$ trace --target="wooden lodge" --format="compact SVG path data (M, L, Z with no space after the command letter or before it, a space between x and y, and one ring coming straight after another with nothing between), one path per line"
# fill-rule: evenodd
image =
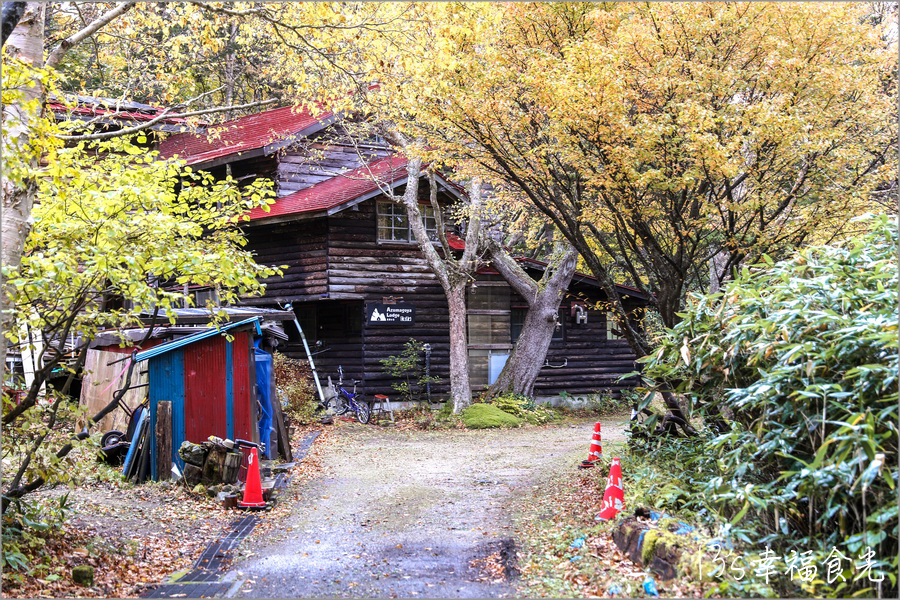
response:
M443 380L432 388L437 397L447 393L449 369L448 309L444 293L414 241L403 207L388 200L382 190L402 194L407 179L406 162L377 139L351 144L343 142L337 117L329 113L315 116L292 108L279 108L216 126L215 138L191 134L174 135L160 144L163 157L179 156L192 166L224 176L226 170L240 181L264 176L275 180L277 199L268 212L256 208L244 226L249 245L260 263L285 266L283 276L267 280L266 297L246 299L248 305L278 307L290 302L310 343L321 341L326 350L315 357L320 373L334 375L341 364L348 378L360 379L365 394L392 394L391 377L384 373L381 358L400 353L410 337L431 346L431 374ZM576 395L610 390L616 393L634 382L617 380L635 369L634 357L626 341L619 339L604 312L588 308L606 297L594 278L580 274L576 276L560 309L559 325L534 392L540 396L554 396L564 391ZM497 376L522 326L526 305L490 267L481 269L468 295L470 366L473 388L482 390ZM448 206L463 197L464 191L451 181L437 177L439 202ZM420 181L420 198L427 228L435 230L427 179ZM305 358L299 335L288 326L291 336L285 353L297 358ZM619 288L627 307L641 306L645 298L636 289ZM543 264L525 260L522 264L539 278ZM452 248L462 249L462 240L446 231Z

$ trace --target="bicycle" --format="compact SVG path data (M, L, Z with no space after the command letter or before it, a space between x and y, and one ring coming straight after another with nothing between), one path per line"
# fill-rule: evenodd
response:
M369 423L371 411L369 406L361 394L356 392L357 384L361 382L355 379L351 381L353 385L353 392L346 390L343 386L344 375L342 366L338 366L338 371L339 377L336 386L338 393L328 398L325 403L327 407L332 408L337 415L342 415L352 411L360 423L365 424Z

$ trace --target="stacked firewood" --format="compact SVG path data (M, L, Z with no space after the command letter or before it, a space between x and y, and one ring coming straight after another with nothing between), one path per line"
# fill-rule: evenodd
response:
M240 451L236 449L233 441L210 436L208 440L198 444L187 441L183 442L179 450L179 456L184 460L185 464L183 475L186 483L191 487L201 484L207 487L223 484L233 484L237 482L239 472L243 457Z

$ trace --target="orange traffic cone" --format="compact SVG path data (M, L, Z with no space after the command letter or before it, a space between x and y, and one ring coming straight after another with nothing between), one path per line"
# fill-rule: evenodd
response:
M590 446L588 459L582 461L578 468L589 468L595 466L594 463L602 458L602 447L601 443L602 439L600 422L596 422L594 428L591 445Z
M240 507L249 508L257 508L266 506L262 496L261 479L259 467L257 450L255 447L251 449L248 461L248 468L243 498L239 505Z
M611 462L608 478L601 511L596 518L603 521L614 519L618 512L625 508L624 499L624 494L622 486L622 473L619 458L613 458Z

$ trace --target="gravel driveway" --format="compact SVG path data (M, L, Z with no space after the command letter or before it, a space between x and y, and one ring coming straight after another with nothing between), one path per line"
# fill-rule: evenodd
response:
M494 580L470 563L500 551L503 556L513 554L512 512L517 499L533 485L555 472L571 469L587 454L594 421L572 424L504 430L402 431L342 423L335 443L326 449L323 475L304 484L290 515L271 529L276 533L256 535L244 542L250 556L233 564L225 579L245 582L236 592L237 597L398 597L479 598L511 596L515 589L508 581ZM623 441L624 417L603 420L603 442Z

